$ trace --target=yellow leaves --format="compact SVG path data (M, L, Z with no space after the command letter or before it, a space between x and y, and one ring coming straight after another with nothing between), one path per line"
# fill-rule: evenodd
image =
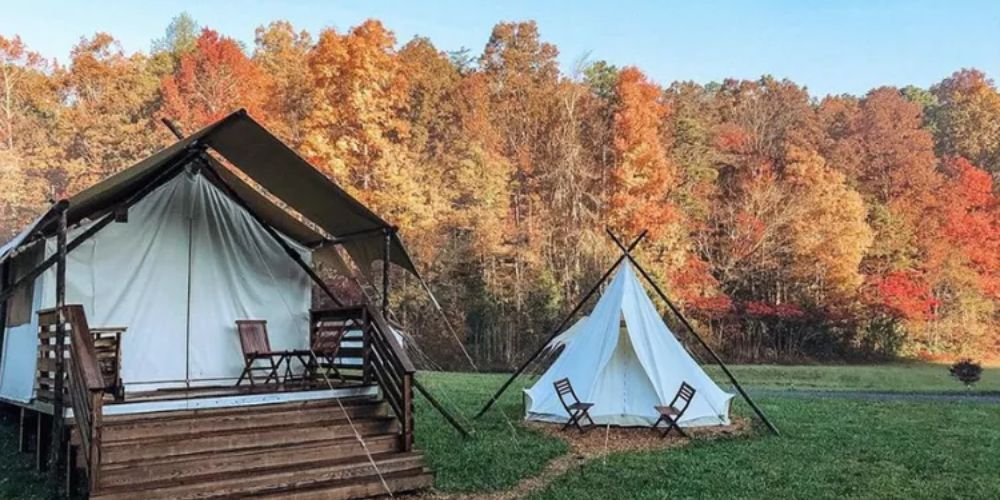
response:
M848 187L844 175L827 167L824 159L816 152L791 149L788 154L789 163L786 167L786 181L790 190L789 200L794 216L789 218L790 241L794 252L794 263L796 274L803 278L817 280L831 291L841 294L852 295L863 281L859 266L873 240L873 232L866 222L867 210L860 194Z

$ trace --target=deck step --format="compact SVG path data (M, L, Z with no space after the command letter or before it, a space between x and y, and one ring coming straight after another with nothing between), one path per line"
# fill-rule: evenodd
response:
M104 426L102 437L106 444L144 439L170 439L176 436L192 436L234 431L249 431L277 426L314 425L318 422L346 421L348 417L353 420L375 417L384 417L388 415L388 407L384 404L356 404L343 407L320 405L309 405L298 407L285 407L278 409L265 409L261 412L245 411L233 411L205 416L197 415L182 415L175 418L155 418L148 421L132 419L125 421L111 421Z
M333 398L286 402L266 403L251 405L175 410L122 414L109 414L104 416L103 424L120 425L137 422L142 423L149 423L159 420L178 420L186 418L192 418L197 419L209 417L220 417L250 413L257 415L302 410L308 410L324 408L338 409L343 406L348 409L367 406L384 404L383 402L370 396L360 396L347 398Z
M256 497L317 499L324 498L360 498L400 493L430 487L434 477L420 452L404 451L399 422L385 401L367 395L339 400L330 399L273 403L240 407L204 408L106 416L101 429L101 462L97 486L90 496L96 499L200 499ZM71 442L79 446L79 436L74 430Z
M349 422L345 419L337 419L309 424L283 425L257 429L169 436L155 438L106 443L102 445L102 463L107 464L169 456L178 456L209 452L217 453L273 446L289 446L335 439L355 439L355 431L364 437L398 432L398 422L394 417L385 416Z
M365 450L355 438L308 443L296 446L276 446L225 453L210 452L178 457L165 457L106 465L102 469L100 480L101 488L132 487L141 487L142 485L175 481L189 481L199 478L210 478L225 474L250 472L288 466L309 466L337 461L368 460ZM364 438L368 452L374 455L382 455L399 451L400 439L397 433Z
M240 474L230 474L217 479L191 481L175 481L164 488L158 483L148 488L137 487L130 485L117 488L103 488L92 494L90 498L110 500L140 498L149 499L185 499L242 497L265 494L274 495L303 494L306 490L311 492L371 484L378 486L373 495L385 491L382 479L388 481L426 475L423 457L417 452L376 457L377 471L367 459L329 464L320 464L310 467L286 467L269 470L248 471ZM325 498L335 498L328 491Z

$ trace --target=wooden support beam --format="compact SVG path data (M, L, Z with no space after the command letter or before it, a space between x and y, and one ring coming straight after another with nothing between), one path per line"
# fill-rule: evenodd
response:
M382 268L382 315L385 319L389 317L390 266L391 248L393 230L386 228L384 232L383 261Z
M652 278L631 254L631 248L626 248L608 228L607 233L624 254L651 286L661 299L666 303L668 307L684 326L698 341L706 350L723 371L744 399L773 434L780 435L779 431L770 421L763 412L746 392L727 366L713 349L703 339Z
M19 431L19 441L18 448L19 452L24 453L31 451L31 430L34 423L32 420L37 417L34 411L20 406Z
M64 454L65 420L64 416L65 400L64 388L65 384L65 341L66 337L64 329L67 322L65 314L67 267L67 220L68 202L59 210L56 236L57 248L55 299L58 323L55 341L55 362L52 433L49 466L50 479L53 485L59 485L59 476L62 471L60 464Z
M274 239L290 258L304 270L313 282L319 286L323 291L338 307L344 305L342 301L335 296L332 291L308 264L304 262L298 252L288 244L282 236L251 208L247 202L215 171L210 160L203 149L198 154L198 159L202 166L223 189L230 198L240 206L264 229L266 233ZM179 140L184 137L179 127L167 118L160 119Z
M601 285L605 282L619 265L625 260L626 256L623 255L611 265L604 274L570 312L551 333L547 339L541 345L512 375L500 388L485 405L474 418L479 418L488 411L499 398L507 389L523 372L545 349L549 342L561 333L563 329L576 314L599 289ZM638 245L645 237L648 232L644 231L632 243L629 247L631 249Z

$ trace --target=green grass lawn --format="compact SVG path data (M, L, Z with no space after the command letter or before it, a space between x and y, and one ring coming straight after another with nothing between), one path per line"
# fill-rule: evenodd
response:
M653 452L616 454L556 478L536 498L766 498L902 497L925 498L956 497L986 498L1000 493L1000 405L945 402L876 402L864 400L783 398L771 396L757 400L784 434L776 439L760 429L752 436L696 442L685 448ZM512 431L508 421L517 429L521 406L519 390L511 389L496 408L475 423L476 438L462 441L426 403L419 404L418 443L439 475L436 487L439 491L474 493L508 488L543 469L546 463L567 448L559 440L525 430ZM965 390L948 376L945 366L903 363L884 367L808 367L736 366L737 374L750 387L899 391ZM502 375L422 373L419 378L451 408L470 418L506 377ZM997 369L985 373L983 382L996 385ZM738 402L733 410L744 417L750 414L748 406Z
M808 365L792 366L770 365L734 365L731 370L742 384L749 387L777 389L800 389L845 390L900 392L966 392L965 386L949 375L947 365L915 362L878 365ZM973 392L1000 392L1000 367L985 367L981 380L973 388ZM707 367L707 371L719 382L726 382L724 375L718 367Z
M664 498L996 498L1000 491L1000 406L981 404L874 403L865 401L770 398L760 401L765 411L780 427L784 435L779 438L761 435L693 443L686 448L644 453L624 453L591 462L580 471L566 474L549 483L549 487L534 496L540 499L617 498L659 499Z
M541 499L612 498L771 498L895 497L899 498L998 497L1000 486L1000 405L964 402L883 402L843 399L808 399L768 395L757 400L784 434L777 439L760 430L751 436L696 441L681 449L616 454L555 478L534 496ZM472 439L461 439L422 397L417 396L417 444L437 474L436 490L449 493L478 493L510 489L522 480L538 474L551 460L567 452L568 447L562 440L520 426L521 404L519 387L513 387L493 410L479 420L470 419L507 376L499 374L420 373L419 379L476 434ZM738 366L733 369L748 387L896 391L963 391L962 386L948 377L945 366L921 364L896 364L885 366ZM46 498L44 477L34 474L30 455L16 454L16 420L7 415L0 424L0 498ZM978 390L1000 390L1000 369L987 370ZM738 402L733 409L738 415L750 415L747 406Z

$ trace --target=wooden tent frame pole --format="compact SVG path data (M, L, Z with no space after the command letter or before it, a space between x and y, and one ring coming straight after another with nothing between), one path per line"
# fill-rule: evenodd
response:
M268 224L253 210L249 206L247 202L216 172L206 157L207 153L203 149L198 152L197 159L205 170L211 174L215 180L237 204L241 206L282 248L289 257L304 270L313 282L317 284L332 301L339 307L345 305L333 293L309 265L304 262L299 254ZM178 139L184 139L183 134L179 127L166 117L160 120Z
M64 389L65 360L64 353L66 343L65 332L66 319L65 314L67 262L67 222L68 202L60 206L58 212L56 240L57 241L55 298L57 318L57 328L55 340L55 364L52 433L49 462L49 474L54 484L60 484L59 479L62 470L60 463L64 455L65 444L64 440L65 432L64 410L65 406Z
M743 398L774 435L781 436L779 432L745 390L719 356L703 339L674 304L669 299L659 286L631 254L631 248L626 248L610 229L606 228L606 232L618 247L624 252L624 256L636 267L658 295L689 332L693 334L700 344L712 357L726 375Z
M281 245L285 251L338 306L343 306L342 302L334 296L332 291L322 280L309 265L304 262L299 254L268 224L253 211L246 203L214 170L206 160L202 158L203 167L209 172L233 200L251 215L258 224ZM462 435L466 437L470 435L430 394L423 386L414 380L415 386L421 394L425 396L435 409L444 416L447 421ZM387 230L387 240L391 241L392 231Z
M395 228L384 228L384 237L382 275L382 300L381 309L383 317L388 319L389 315L390 271L390 264L392 236L395 232Z
M611 265L604 274L570 312L564 318L535 352L524 362L518 368L475 416L474 419L478 419L487 412L510 386L545 349L554 338L559 335L567 324L595 293L614 271L625 259L627 255L623 255ZM647 231L643 231L630 245L629 249L635 248L647 235Z

